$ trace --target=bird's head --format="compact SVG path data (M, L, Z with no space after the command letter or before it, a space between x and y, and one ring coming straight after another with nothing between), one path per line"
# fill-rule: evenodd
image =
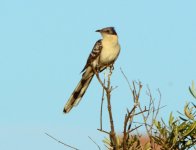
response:
M114 28L115 27L105 27L107 28L103 28L99 30L96 30L96 32L100 32L103 38L106 37L118 36L117 35L117 34Z

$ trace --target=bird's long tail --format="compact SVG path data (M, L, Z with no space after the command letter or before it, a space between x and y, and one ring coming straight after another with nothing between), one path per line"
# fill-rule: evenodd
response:
M91 74L90 77L84 77L87 75L83 75L82 79L80 81L70 97L65 106L63 111L65 112L63 113L67 113L75 106L77 106L80 101L85 93L94 75L95 74Z

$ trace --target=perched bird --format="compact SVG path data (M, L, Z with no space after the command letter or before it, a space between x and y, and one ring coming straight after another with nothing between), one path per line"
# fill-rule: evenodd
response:
M118 56L120 52L120 46L118 41L118 37L114 27L108 27L98 30L95 31L98 32L102 35L102 39L98 40L95 44L89 56L86 64L82 71L83 72L82 77L82 78L73 92L67 102L64 108L64 113L68 113L73 107L74 106L78 105L78 104L82 98L86 91L94 75L94 70L96 69L97 72L100 72L109 66L113 65Z

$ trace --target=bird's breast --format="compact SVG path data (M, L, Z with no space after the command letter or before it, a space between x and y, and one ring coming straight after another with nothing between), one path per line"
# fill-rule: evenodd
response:
M118 44L114 44L116 45L104 45L100 55L100 60L99 60L101 65L109 65L115 61L119 54L120 50L120 45Z

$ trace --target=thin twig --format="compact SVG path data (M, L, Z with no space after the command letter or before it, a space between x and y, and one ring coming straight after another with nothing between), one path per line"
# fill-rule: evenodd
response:
M145 125L145 123L134 121L133 123L144 125ZM153 125L146 123L146 125L150 127L151 126ZM156 129L152 127L152 129L156 131Z
M114 86L116 87L112 87L111 91L112 91L118 88L118 86Z
M89 136L87 137L97 146L99 150L101 150L100 146Z
M162 109L168 105L164 105L162 106L161 107L154 110L154 112L158 111Z
M99 131L107 134L110 135L110 133L106 131L101 129L96 129Z
M102 94L101 104L100 115L100 128L102 131L102 119L103 109L104 95L104 89L103 87ZM104 79L104 82L103 82L105 86L105 77Z
M67 144L66 144L63 142L55 138L49 134L47 133L45 133L45 134L54 140L63 145L76 150L80 150L76 148Z
M132 92L132 88L130 83L127 77L123 71L122 68L120 68L121 72L123 75L125 79L128 84L128 85Z
M92 65L92 69L96 76L100 84L101 84L105 91L107 91L107 87L105 85L101 80L98 73L94 67Z
M127 135L128 134L133 131L141 127L143 125L140 125L132 129L127 131Z
M134 116L140 115L142 113L150 111L145 108L143 111L139 112L134 114Z

